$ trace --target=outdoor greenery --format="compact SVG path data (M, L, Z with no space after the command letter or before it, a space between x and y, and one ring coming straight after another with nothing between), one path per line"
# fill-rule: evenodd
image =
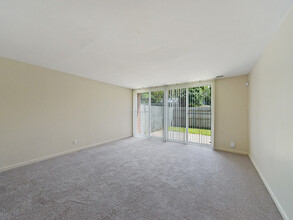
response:
M189 107L193 107L205 105L211 105L211 87L209 86L204 86L202 87L197 87L189 88Z
M197 87L189 88L188 91L188 99L189 107L196 107L206 105L211 105L211 87L209 86L203 86L201 87ZM179 106L186 106L186 90L184 89L177 89L168 92L173 92L173 96L178 97Z
M189 88L188 91L189 91L188 95L189 101L189 107L195 107L207 105L211 105L211 87L209 86L200 86L202 87L197 87ZM168 97L169 96L168 102L171 103L178 103L179 106L186 106L186 89L173 89L169 91ZM151 92L151 103L158 104L163 104L164 100L164 92L162 91L155 91ZM149 93L147 92L141 94L141 103L148 103L149 99Z
M154 103L159 104L159 103L163 104L164 102L164 91L154 91L152 92L151 93L151 103Z
M147 92L140 94L141 98L141 103L144 104L148 104L149 102L149 93Z
M193 134L199 134L207 136L211 136L211 130L205 129L199 129L193 128L189 128L188 131L188 133ZM169 127L168 130L171 131L184 132L184 133L186 132L186 128L184 127Z

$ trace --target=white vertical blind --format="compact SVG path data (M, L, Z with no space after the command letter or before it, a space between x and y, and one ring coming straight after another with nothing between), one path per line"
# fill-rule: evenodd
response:
M186 140L186 88L178 88L174 89L170 89L168 92L168 111L169 115L168 120L168 139L169 141L180 142L185 142Z

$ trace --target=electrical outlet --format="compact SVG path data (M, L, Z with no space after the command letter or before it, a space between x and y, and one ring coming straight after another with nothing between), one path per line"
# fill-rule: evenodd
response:
M230 142L230 147L233 148L237 147L236 146L236 143L233 141Z
M74 139L73 142L74 145L77 145L78 143L77 139Z

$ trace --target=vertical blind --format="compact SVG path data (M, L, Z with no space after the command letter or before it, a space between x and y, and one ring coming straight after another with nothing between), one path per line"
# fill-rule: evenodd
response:
M168 136L167 140L177 142L185 142L186 140L186 92L186 88L181 88L177 89L172 89L168 91Z
M188 118L189 121L188 126L189 136L188 141L194 143L207 144L211 144L211 86L203 86L201 87L193 87L188 89Z

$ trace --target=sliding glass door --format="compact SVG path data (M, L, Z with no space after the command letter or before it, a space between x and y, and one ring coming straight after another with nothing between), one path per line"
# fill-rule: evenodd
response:
M212 81L206 82L194 83L171 86L159 87L134 91L134 135L157 137L167 141L196 144L213 147L213 143L214 97L214 82Z
M211 86L203 86L199 87L193 87L188 89L188 141L192 143L203 144L209 145L212 143L211 136Z

